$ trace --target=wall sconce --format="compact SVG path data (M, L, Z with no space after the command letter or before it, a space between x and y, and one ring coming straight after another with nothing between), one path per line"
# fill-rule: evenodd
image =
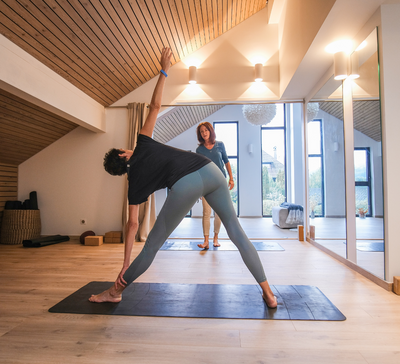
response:
M350 73L349 78L354 79L358 78L360 77L359 70L359 56L357 51L354 51L350 57L351 57L350 60L351 69Z
M248 153L251 154L253 153L253 144L248 144Z
M333 150L334 152L338 152L339 148L339 143L338 142L334 142L333 145Z
M261 82L263 79L262 75L262 71L263 65L261 63L257 63L255 66L255 82Z
M190 66L189 69L189 83L191 84L195 84L197 83L196 74L197 69L196 66Z
M344 80L348 75L348 56L346 52L345 51L342 51L334 53L334 79L337 80Z

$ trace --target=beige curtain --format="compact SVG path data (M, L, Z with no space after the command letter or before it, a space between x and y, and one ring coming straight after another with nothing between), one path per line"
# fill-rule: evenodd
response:
M129 103L128 106L128 149L134 150L136 146L139 133L145 122L148 112L148 105L144 103ZM146 202L142 203L139 207L139 228L136 237L136 241L146 241L148 235L154 224L156 218L155 203L155 197L153 193ZM124 193L123 216L123 227L124 241L125 243L126 230L126 226L128 219L128 202L127 198L128 188L128 181L126 181Z

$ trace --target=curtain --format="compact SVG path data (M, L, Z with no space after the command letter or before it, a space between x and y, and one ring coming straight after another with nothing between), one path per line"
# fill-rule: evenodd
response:
M148 105L144 103L128 103L128 149L134 150L136 146L139 133L145 122L148 112ZM139 227L135 240L144 242L153 226L156 218L155 199L154 193L149 196L148 200L139 206ZM123 215L122 219L123 221L123 227L124 241L125 243L126 231L126 226L128 219L128 211L129 211L127 198L128 190L128 180L126 180L124 192Z

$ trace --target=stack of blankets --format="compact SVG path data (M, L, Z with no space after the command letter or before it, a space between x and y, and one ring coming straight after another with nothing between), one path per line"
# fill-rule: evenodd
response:
M280 205L280 207L288 209L288 215L286 221L287 224L302 224L303 222L303 206L285 202Z

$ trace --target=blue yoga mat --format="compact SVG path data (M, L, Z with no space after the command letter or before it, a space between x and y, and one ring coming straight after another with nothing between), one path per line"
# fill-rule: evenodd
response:
M169 240L164 243L160 250L164 250L195 251L201 251L206 249L199 248L197 245L203 243L203 241L171 241ZM283 251L285 250L281 245L276 242L270 242L263 241L259 242L252 242L257 251ZM221 240L219 242L221 246L219 247L214 247L212 242L210 242L208 250L213 251L231 251L238 250L234 244L231 241Z

